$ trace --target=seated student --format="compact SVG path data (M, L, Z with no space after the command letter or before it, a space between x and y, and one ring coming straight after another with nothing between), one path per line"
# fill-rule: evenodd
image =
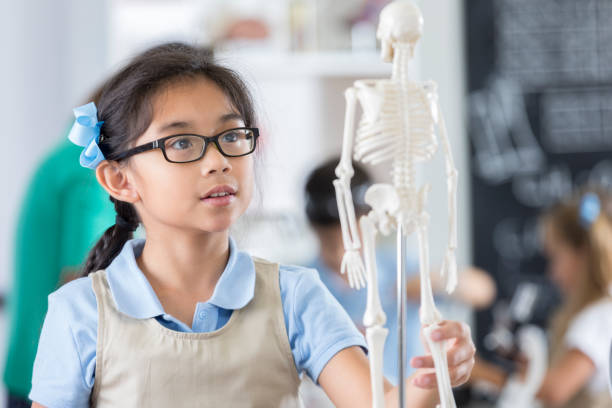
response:
M612 407L612 400L608 388L608 372L610 345L612 333L612 198L609 193L595 190L585 190L555 205L543 215L541 221L543 244L549 263L549 275L562 293L562 302L553 319L550 331L549 366L536 397L548 406L569 408L588 407ZM481 377L484 372L488 380L502 388L507 375L489 364L478 362L474 370L474 379Z
M335 169L340 161L340 157L334 157L315 168L310 174L305 185L306 205L306 213L319 241L320 251L317 257L308 265L318 270L322 281L345 309L360 330L365 331L362 322L366 306L366 289L354 290L349 285L347 276L341 273L341 264L344 251L341 227L333 182L336 178ZM379 244L376 256L381 303L386 315L386 326L389 330L384 347L384 376L395 383L398 375L397 348L396 252ZM406 350L408 362L411 356L422 354L423 349L418 337L411 334L419 333L420 325L418 310L420 289L417 258L408 258L406 262L408 276L406 289L408 296L406 320ZM477 308L489 306L495 295L495 286L492 279L483 271L473 268L467 268L461 275L458 286L453 295L455 299ZM357 218L368 213L370 209L364 200L365 192L372 183L370 176L358 163L353 163L354 174L351 180L351 189ZM433 290L441 295L445 293L438 272L431 273ZM413 369L407 363L406 372L410 373Z

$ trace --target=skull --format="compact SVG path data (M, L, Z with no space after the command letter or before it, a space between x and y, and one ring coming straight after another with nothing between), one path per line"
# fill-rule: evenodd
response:
M399 44L409 45L412 50L421 36L423 28L423 17L418 7L410 0L395 0L383 8L380 14L377 32L377 37L381 42L381 56L384 62L391 62L393 58L394 48Z

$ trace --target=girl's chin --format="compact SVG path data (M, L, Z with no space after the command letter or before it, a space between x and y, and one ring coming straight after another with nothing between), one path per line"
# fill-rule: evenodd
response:
M211 223L210 222L202 224L199 229L206 232L215 233L225 232L229 230L233 223L233 220L218 220L217 222Z

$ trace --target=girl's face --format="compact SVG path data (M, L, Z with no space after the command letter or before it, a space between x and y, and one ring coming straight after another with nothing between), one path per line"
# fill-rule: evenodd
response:
M253 155L225 158L211 142L200 160L188 163L173 163L166 161L161 150L157 149L132 156L128 163L132 183L140 199L135 205L149 235L151 228L166 227L197 232L225 232L247 208L252 196L254 178L253 173ZM196 134L204 136L212 136L228 129L244 126L243 121L225 93L213 82L203 77L176 82L170 85L153 98L153 118L149 127L135 142L134 147L167 136L178 134ZM217 190L229 192L229 196L213 198L209 195Z
M585 254L580 250L575 248L561 238L550 223L547 223L544 228L544 247L549 263L549 273L552 279L559 287L564 294L568 295L575 291L579 282L579 277L584 276L587 272L587 260Z

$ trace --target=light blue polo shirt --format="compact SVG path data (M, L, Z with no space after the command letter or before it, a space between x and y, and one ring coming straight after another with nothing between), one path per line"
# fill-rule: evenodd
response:
M97 305L90 278L86 277L71 282L49 295L47 312L43 326L34 367L30 399L50 408L61 407L87 407L94 382L98 318ZM133 318L140 319L154 318L167 328L182 332L207 332L219 329L227 323L232 311L246 306L254 296L255 276L254 264L249 254L237 250L234 240L229 240L230 257L210 300L197 303L191 328L165 312L158 298L136 262L144 246L144 239L134 239L127 242L120 253L106 269L110 290L119 311ZM340 350L353 346L366 347L365 340L344 310L321 282L315 270L300 267L281 265L279 269L279 284L287 334L298 373L305 372L316 381L325 365Z

